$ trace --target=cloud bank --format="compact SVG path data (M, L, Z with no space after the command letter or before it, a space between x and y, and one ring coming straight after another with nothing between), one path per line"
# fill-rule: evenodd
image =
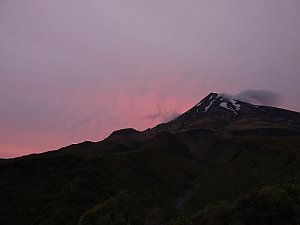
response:
M246 90L241 92L235 96L234 97L239 100L255 104L259 104L271 106L279 106L283 98L283 97L281 94L266 90Z

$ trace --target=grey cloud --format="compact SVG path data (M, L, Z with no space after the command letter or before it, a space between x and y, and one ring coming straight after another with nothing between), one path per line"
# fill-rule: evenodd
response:
M180 115L178 112L174 111L166 111L159 109L157 113L148 115L146 118L146 119L151 120L157 120L164 123L167 122L168 122L174 119Z
M260 104L272 106L277 106L280 104L283 97L281 94L272 91L264 90L245 90L236 95L235 97L240 100L256 104Z

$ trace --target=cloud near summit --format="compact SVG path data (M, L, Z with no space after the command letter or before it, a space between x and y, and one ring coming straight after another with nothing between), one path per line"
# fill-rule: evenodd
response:
M163 123L168 122L174 119L180 115L181 114L176 111L167 111L159 109L158 109L157 113L151 114L146 117L146 119L153 120L157 121L157 120Z
M272 91L264 90L253 90L250 89L243 91L236 95L234 97L239 100L252 103L255 104L259 104L271 106L278 106L282 102L283 96L280 94Z

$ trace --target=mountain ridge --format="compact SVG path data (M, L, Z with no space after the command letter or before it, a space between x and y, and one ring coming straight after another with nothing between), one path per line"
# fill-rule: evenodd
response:
M176 132L181 130L196 129L200 128L213 129L223 128L227 124L248 119L255 120L253 119L260 120L256 122L264 123L266 126L272 124L277 123L282 126L288 128L294 127L298 129L300 126L300 113L298 112L288 110L269 106L260 106L229 98L223 94L220 94L212 92L194 106L176 118L167 123L160 124L145 132L153 133L165 130L165 131ZM221 124L219 127L217 123Z
M272 107L258 106L224 97L216 93L212 93L174 120L143 131L138 131L132 128L127 128L116 131L100 142L86 142L75 144L53 151L10 159L0 160L0 224L13 225L55 225L59 224L72 225L129 225L164 225L225 225L229 224L250 225L298 225L300 221L300 138L299 113Z
M228 95L215 92L212 92L191 108L177 117L168 122L159 124L151 128L141 131L131 128L124 128L114 131L106 138L97 142L86 141L73 144L54 150L47 151L43 153L37 153L21 156L15 158L21 158L29 156L35 156L41 154L47 154L82 145L91 145L103 142L126 138L135 138L146 139L155 135L161 132L166 131L173 133L197 129L201 129L209 131L215 130L219 130L219 127L223 128L227 124L236 123L240 120L244 120L249 114L253 117L251 120L259 118L260 120L255 120L256 123L260 123L261 128L265 130L275 128L274 126L270 126L270 123L278 123L276 127L281 130L283 134L284 131L294 133L291 130L296 130L300 129L300 113L295 111L276 107L252 104L247 102L238 100ZM298 135L300 131L295 131L294 134ZM215 124L219 122L219 126ZM245 127L246 121L243 124ZM275 130L271 130L272 133Z

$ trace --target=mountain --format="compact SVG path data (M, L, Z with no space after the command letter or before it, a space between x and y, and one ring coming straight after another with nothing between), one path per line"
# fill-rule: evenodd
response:
M295 225L300 223L300 113L278 108L255 105L237 100L223 94L211 93L188 111L171 121L143 131L138 131L132 128L116 131L104 140L97 142L85 142L68 146L61 149L40 154L35 154L12 159L0 160L0 224L13 225L55 225L59 224L70 225L115 224L148 225L152 224L189 225L203 224L212 225L238 224L253 225L277 225L288 224Z
M211 93L192 108L167 124L162 124L157 126L154 132L165 130L172 132L175 132L199 128L214 129L218 130L227 128L228 129L232 128L233 126L245 128L260 127L284 127L288 129L296 127L299 128L300 121L299 118L299 113L283 109L265 106L259 106L233 99L223 94ZM255 122L255 125L252 123Z

